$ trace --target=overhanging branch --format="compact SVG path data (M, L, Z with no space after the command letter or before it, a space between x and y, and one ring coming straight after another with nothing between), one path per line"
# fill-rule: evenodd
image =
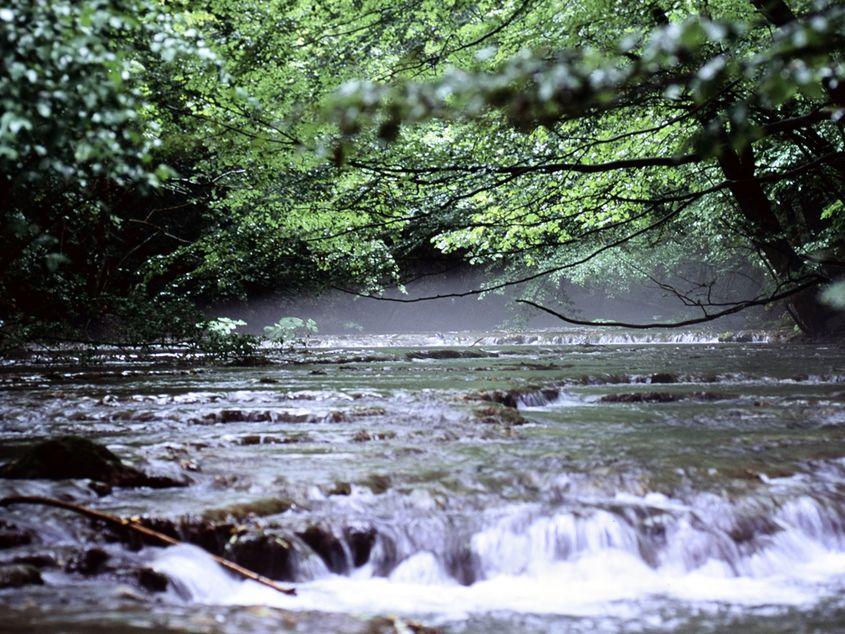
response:
M701 317L682 321L647 324L610 321L612 322L605 322L573 319L549 308L528 300L522 299L516 300L517 303L526 304L553 316L567 323L575 325L595 327L618 327L636 329L674 328L688 326L713 321L722 317L738 313L751 307L764 305L790 297L819 284L819 279L814 279L792 289L763 298L741 302L727 309Z

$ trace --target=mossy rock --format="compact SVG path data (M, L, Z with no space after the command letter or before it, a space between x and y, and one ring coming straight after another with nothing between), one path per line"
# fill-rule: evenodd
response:
M159 476L149 476L134 468L123 464L119 457L106 448L84 438L76 436L62 436L35 444L25 451L23 455L0 468L0 477L15 479L79 479L86 478L116 486L161 488L177 486L186 486L186 482Z

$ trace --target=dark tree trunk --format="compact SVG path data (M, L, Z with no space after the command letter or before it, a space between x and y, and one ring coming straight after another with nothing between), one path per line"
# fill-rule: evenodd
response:
M759 249L781 282L788 284L790 280L797 280L806 276L805 263L787 239L783 226L772 208L771 203L762 186L755 176L755 160L753 150L750 145L738 154L726 141L721 148L718 160L725 177L731 182L730 190L749 228L754 245ZM811 336L822 336L831 334L838 316L836 311L819 301L818 288L812 287L790 298L787 303L789 311L802 332Z

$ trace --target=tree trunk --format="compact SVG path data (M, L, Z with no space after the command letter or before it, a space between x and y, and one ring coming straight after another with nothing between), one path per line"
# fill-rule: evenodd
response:
M726 138L720 149L718 160L723 173L730 183L730 190L750 230L753 243L761 252L781 282L787 284L791 281L806 277L807 273L804 261L787 239L780 221L772 208L771 203L762 186L755 176L755 160L753 150L750 144L738 154L728 143ZM810 336L822 336L832 334L839 316L835 310L820 302L818 287L812 287L792 297L787 302L788 309L801 331Z

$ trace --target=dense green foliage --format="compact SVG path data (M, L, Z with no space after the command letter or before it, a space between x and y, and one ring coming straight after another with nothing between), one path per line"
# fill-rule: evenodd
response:
M623 287L632 281L648 281L705 317L784 296L797 323L808 333L830 329L832 316L817 300L818 290L840 277L843 245L843 139L845 10L836 4L772 0L669 0L648 4L601 0L566 4L542 0L500 2L231 0L82 0L78 2L12 0L0 12L3 73L0 77L0 195L3 241L0 315L5 330L28 336L103 336L142 340L197 336L198 306L265 293L291 294L341 285L373 293L457 259L492 268L497 276L477 291L517 288L520 297L559 306L563 280Z

